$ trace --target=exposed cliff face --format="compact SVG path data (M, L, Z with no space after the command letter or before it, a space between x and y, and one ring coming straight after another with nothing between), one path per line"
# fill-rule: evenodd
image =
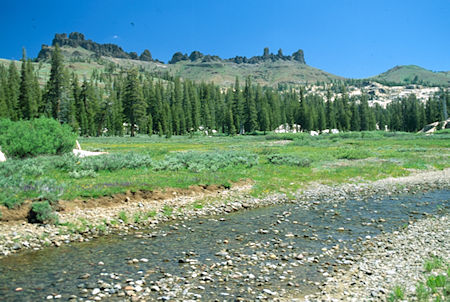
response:
M303 50L299 50L295 52L290 56L285 56L280 48L277 55L270 53L268 48L265 48L262 56L256 56L249 58L238 56L228 59L221 59L219 56L205 55L198 51L193 51L189 56L180 52L175 53L172 58L169 62L169 64L174 64L180 61L186 61L190 60L192 62L199 60L203 62L221 61L222 62L232 62L238 64L246 63L249 64L255 64L265 62L273 62L282 60L285 61L294 61L298 62L302 64L306 64L305 62Z
M145 50L140 56L135 52L126 53L120 46L111 43L105 44L100 44L95 42L91 40L86 40L83 34L77 32L73 32L68 35L64 33L60 34L56 34L52 42L52 46L55 46L57 43L60 47L65 46L69 46L75 48L80 47L90 51L94 52L96 56L105 56L117 58L132 59L146 61L154 61L149 50ZM51 48L46 45L42 45L41 51L38 55L38 60L44 60L49 58L51 54Z
M39 52L37 60L46 60L50 58L53 46L57 44L61 47L66 46L76 48L80 47L93 53L92 56L98 57L103 56L117 58L129 59L145 61L162 62L153 58L149 50L144 50L140 56L135 52L126 52L119 46L115 44L100 44L91 40L86 40L83 33L73 32L68 35L66 33L56 34L52 42L52 46L42 45L41 51ZM205 55L198 51L193 51L189 56L180 52L176 52L168 63L173 64L182 61L200 62L204 63L219 62L229 62L239 64L255 64L267 62L284 61L293 61L302 64L306 64L305 62L303 50L299 50L290 55L285 56L280 48L276 54L270 53L268 48L265 48L262 56L254 56L250 58L243 56L238 56L227 59L223 59L218 56L212 55ZM75 50L70 57L82 57L83 55Z

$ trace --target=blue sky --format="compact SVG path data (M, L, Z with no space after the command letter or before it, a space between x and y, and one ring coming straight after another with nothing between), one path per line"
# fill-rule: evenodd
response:
M211 1L199 0L154 0L140 1L134 0L80 1L23 1L5 0L0 13L0 58L20 59L23 46L30 57L36 57L42 44L50 44L55 33L78 31L84 33L86 37L100 43L116 43L127 51L135 51L140 53L148 47L153 57L167 62L176 51L189 53L194 50L227 58L239 55L248 56L261 55L265 46L275 53L282 47L284 54L290 54L300 48L304 50L307 64L341 76L357 78L373 76L397 65L415 64L434 71L450 70L450 0L406 1L347 1L241 0Z

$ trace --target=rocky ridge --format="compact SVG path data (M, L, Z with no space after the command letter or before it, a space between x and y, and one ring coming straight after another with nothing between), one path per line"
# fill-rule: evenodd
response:
M100 44L91 40L86 40L82 33L72 32L68 37L66 33L56 34L52 42L53 47L57 45L61 47L66 46L75 48L80 47L94 53L96 57L104 56L118 58L138 60L150 62L150 61L159 62L158 60L154 60L149 50L145 49L140 56L135 52L126 52L118 45L110 43L104 44ZM37 59L38 61L50 59L52 48L44 44L39 53ZM81 56L81 54L75 51L74 56Z

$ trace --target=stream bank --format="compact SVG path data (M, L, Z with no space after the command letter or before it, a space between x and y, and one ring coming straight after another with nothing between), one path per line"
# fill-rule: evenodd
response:
M247 193L251 188L251 184L247 181L228 190L196 194L191 196L178 196L170 199L160 200L146 199L122 202L109 207L75 208L68 212L63 212L58 214L60 222L67 225L42 225L23 222L0 223L0 258L8 255L26 250L38 250L44 247L53 246L57 247L72 242L82 242L112 233L133 231L153 227L162 222L173 220L181 220L233 212L240 210L290 202L294 202L305 207L318 202L337 203L350 199L362 200L374 196L391 196L450 188L450 169L443 170L419 172L405 177L381 179L377 181L364 183L352 183L336 185L310 184L307 189L299 191L289 197L284 194L274 194L261 198L255 198ZM124 212L129 221L125 222L119 219L120 212ZM135 219L136 215L140 215L138 220ZM141 213L147 213L143 218Z
M402 182L385 180L367 186L348 184L331 191L315 189L316 194L322 199L287 202L277 200L278 204L225 214L238 204L233 200L214 207L218 212L207 217L195 211L207 211L207 207L191 210L203 217L186 216L139 230L122 229L117 233L81 243L69 243L58 248L50 248L10 256L0 260L0 295L8 301L31 301L38 299L103 300L215 300L239 301L258 300L278 300L294 296L300 298L306 296L313 301L318 300L310 295L318 291L325 292L324 284L337 278L348 269L373 262L378 265L377 258L368 258L364 252L367 246L378 246L384 235L386 239L433 217L441 217L443 229L448 230L449 191L448 179L437 173L418 179L404 178ZM437 245L444 250L447 244L437 241L429 245L432 250ZM330 290L329 295L325 294L319 299L339 297L337 293ZM393 246L395 253L404 249L400 242ZM372 300L383 300L379 290ZM381 265L373 270L383 270L387 266ZM340 199L353 193L355 198ZM377 189L386 194L373 195ZM392 258L400 264L401 256ZM310 192L303 192L302 196L312 196ZM353 298L343 295L344 302ZM358 194L356 188L368 195ZM348 270L351 281L354 273ZM368 271L375 275L379 272ZM362 295L365 288L361 285ZM250 206L241 204L241 208Z

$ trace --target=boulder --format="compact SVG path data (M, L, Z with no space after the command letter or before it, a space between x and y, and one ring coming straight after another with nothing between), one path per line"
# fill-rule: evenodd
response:
M6 161L6 156L4 155L5 154L0 151L0 162L2 162Z

